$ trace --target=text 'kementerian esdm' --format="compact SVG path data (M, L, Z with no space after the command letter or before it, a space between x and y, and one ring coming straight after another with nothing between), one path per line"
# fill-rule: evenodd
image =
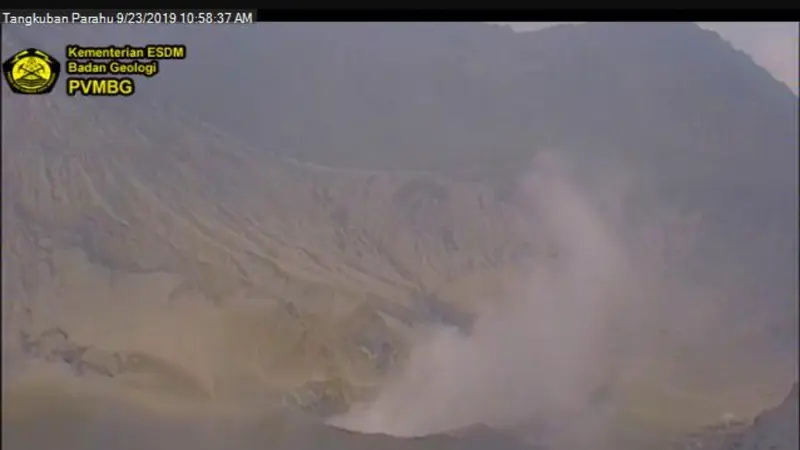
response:
M68 76L66 83L66 93L71 96L78 94L86 96L129 96L134 94L136 89L135 77L153 78L160 72L162 62L166 60L181 60L186 58L186 45L149 45L142 47L128 46L84 47L76 45L67 45L65 71Z

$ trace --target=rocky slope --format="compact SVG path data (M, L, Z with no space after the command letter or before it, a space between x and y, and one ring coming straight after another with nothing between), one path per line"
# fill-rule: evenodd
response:
M780 405L757 416L751 428L744 432L730 447L734 449L748 450L771 449L792 449L798 447L798 403L800 399L798 395L798 386L795 382L790 393Z
M637 178L626 201L646 209L659 204L662 224L669 222L692 242L686 272L715 271L717 277L735 273L760 297L775 299L775 317L796 303L797 241L797 97L716 34L687 23L566 25L531 33L515 33L505 27L473 24L267 24L258 27L221 29L212 33L193 27L149 27L145 36L135 29L58 27L40 32L13 30L20 38L59 53L63 41L87 44L167 42L190 42L190 58L164 67L156 83L143 83L136 101L145 105L160 99L262 150L305 162L348 169L421 170L481 182L481 196L473 196L472 204L494 205L511 197L532 156L542 150L556 150L583 162L585 177L619 177L605 173L623 166L626 176ZM450 233L433 219L428 234ZM249 89L211 89L207 86L253 86ZM796 342L796 332L780 337L784 342ZM417 265L394 255L400 267ZM743 306L746 321L758 311ZM455 241L459 245L474 239L471 234ZM219 67L249 67L245 70L215 70Z
M781 404L756 416L752 424L731 422L721 424L696 433L676 444L674 448L679 449L738 450L755 450L768 449L783 450L798 448L798 403L800 399L798 395L798 386L796 382Z

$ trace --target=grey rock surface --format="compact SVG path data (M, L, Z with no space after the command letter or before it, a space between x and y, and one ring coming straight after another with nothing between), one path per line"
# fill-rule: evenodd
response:
M793 450L798 448L798 384L795 382L789 394L779 406L765 411L756 417L751 425L739 422L722 424L704 429L676 442L672 448L676 450L690 450L694 449L713 450Z
M742 434L740 438L727 447L731 450L793 450L798 448L798 384L795 383L790 393L780 405L773 409L765 411L755 419L753 425Z

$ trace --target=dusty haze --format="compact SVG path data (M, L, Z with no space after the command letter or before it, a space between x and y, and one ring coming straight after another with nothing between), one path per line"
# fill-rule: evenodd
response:
M157 77L137 80L137 95L127 99L67 97L61 84L51 96L2 95L3 445L18 450L131 448L317 450L506 450L657 449L686 435L740 419L747 425L759 412L779 404L797 375L798 96L718 35L690 23L594 23L518 33L500 25L453 23L271 23L249 27L3 27L3 54L34 46L63 59L64 45L186 44L185 61L165 61Z

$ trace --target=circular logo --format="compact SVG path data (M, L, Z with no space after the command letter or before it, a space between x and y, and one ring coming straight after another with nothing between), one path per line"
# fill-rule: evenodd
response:
M36 49L26 49L13 56L3 64L3 72L11 90L16 93L33 95L49 93L56 83L60 69L60 64L46 53Z

